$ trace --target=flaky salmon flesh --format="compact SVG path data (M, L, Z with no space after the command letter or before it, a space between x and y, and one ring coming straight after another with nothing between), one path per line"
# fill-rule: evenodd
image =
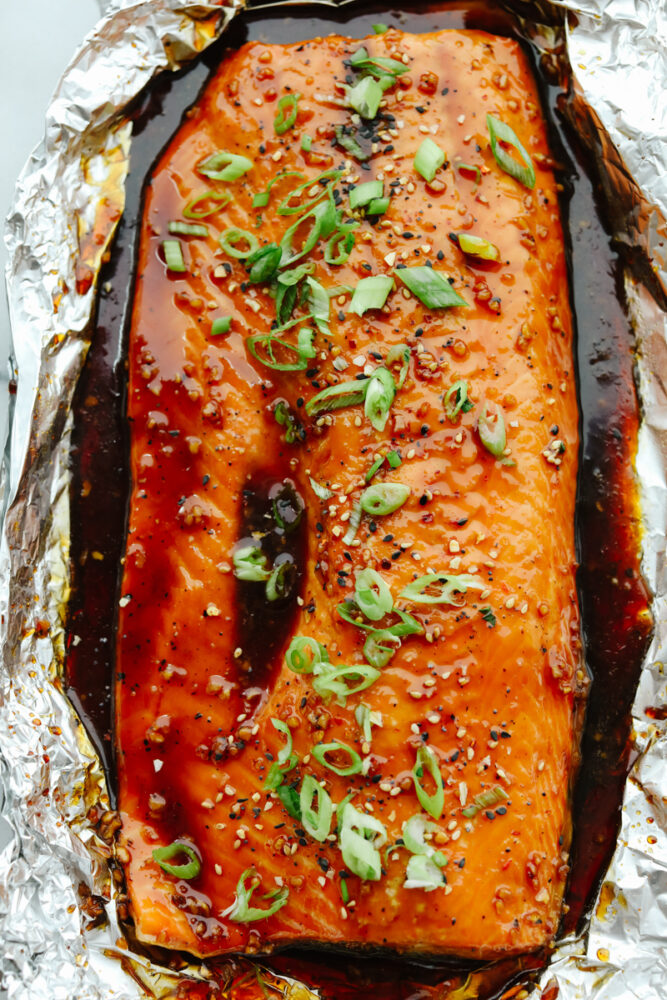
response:
M118 627L115 720L122 828L119 849L139 940L204 956L309 945L491 960L548 946L557 932L567 871L582 673L575 574L574 519L578 424L567 271L556 181L535 82L519 43L479 31L451 30L419 35L392 30L361 40L332 36L292 45L247 44L226 56L157 164L146 187L129 345L128 419L132 483Z

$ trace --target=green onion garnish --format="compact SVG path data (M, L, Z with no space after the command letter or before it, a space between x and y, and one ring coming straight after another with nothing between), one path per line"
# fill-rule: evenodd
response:
M287 903L289 892L287 887L278 888L267 893L261 897L265 900L273 900L268 907L251 907L249 904L252 896L259 883L259 879L252 867L243 872L237 884L235 900L231 907L222 914L235 922L246 923L268 918L274 914ZM250 878L254 880L250 887L246 889L246 881Z
M458 306L467 306L467 302L455 291L443 274L430 267L422 265L418 265L396 269L394 273L427 308L448 308Z
M278 206L277 211L278 215L292 215L307 210L313 206L328 194L330 186L341 178L342 171L335 169L330 169L313 178L308 179L292 190ZM307 189L316 188L320 184L320 189L307 201L294 205L291 201ZM280 176L283 177L290 176L289 172Z
M382 516L390 514L400 508L406 501L410 493L410 487L400 483L386 483L369 486L361 495L360 501L362 510L373 516Z
M380 574L375 570L368 568L356 572L355 600L361 612L371 621L378 621L391 611L393 607L393 599L388 586Z
M455 594L465 594L469 588L481 591L486 589L484 583L472 576L465 574L456 576L440 573L431 573L420 577L402 590L399 596L417 603L428 604L448 604L461 607L464 602L454 599Z
M238 579L253 582L263 582L269 579L271 574L267 564L267 557L262 551L260 545L256 543L244 542L233 553L234 576Z
M380 215L386 212L390 204L390 197L383 197L381 198L374 198L368 205L366 211L367 215Z
M269 202L271 189L273 185L292 175L303 179L304 175L301 171L282 171L271 180L264 191L259 193L254 196L252 204L252 208L262 208L267 206Z
M220 193L212 190L208 190L195 197L187 204L183 210L183 214L185 218L198 219L203 219L217 212L231 200L230 194L226 192ZM198 207L200 204L205 206L202 208ZM207 203L213 203L207 207Z
M284 776L297 765L298 759L294 752L291 731L285 722L272 716L270 720L274 727L286 737L286 745L279 752L276 761L271 765L264 784L264 789L268 791L277 790L283 783Z
M168 270L176 272L186 272L187 270L183 257L181 243L177 240L164 240L162 246L164 257Z
M324 700L328 700L331 696L335 696L338 704L344 706L346 702L346 698L370 687L380 676L380 671L364 664L350 666L344 665L335 666L320 662L314 666L313 688Z
M309 835L322 843L329 834L333 812L333 804L329 795L326 791L312 775L306 775L303 781L300 793L300 803L301 821L304 828ZM317 797L317 809L314 808L314 802Z
M276 794L283 806L290 816L301 823L300 800L299 795L296 789L296 783L287 784L282 783L275 788Z
M421 889L425 891L431 891L442 887L446 882L442 872L435 862L431 859L422 855L417 855L410 858L406 870L406 877L402 887L408 889Z
M267 367L277 371L295 371L306 370L309 365L309 360L317 355L312 343L314 335L312 329L304 328L299 330L297 345L291 344L270 334L255 334L246 339L246 344L253 357ZM277 347L289 357L294 354L297 358L292 361L287 360L281 361L276 358L274 351ZM300 318L298 322L302 322L305 318ZM265 353L260 353L261 348Z
M152 850L152 857L164 871L178 878L190 880L195 878L201 873L201 862L198 854L190 843L180 841L176 841L169 845ZM169 860L184 855L190 859L187 863L174 865L170 864Z
M376 818L357 810L348 802L343 809L339 841L343 860L347 868L363 880L379 881L382 871L380 848L388 841L385 826Z
M329 323L330 309L330 299L326 289L316 280L311 277L307 277L306 281L309 291L308 304L310 312L320 333L330 335Z
M480 810L492 807L502 801L506 801L510 798L505 790L500 786L496 785L493 789L489 789L475 796L471 805L462 809L462 813L466 818L470 818L476 815Z
M384 430L392 403L395 397L396 389L392 374L385 368L377 368L368 380L364 405L365 413L375 430L380 432Z
M343 542L345 545L349 545L354 541L361 522L362 513L361 506L358 502L352 509L347 529L343 537Z
M492 153L499 166L507 173L528 188L532 189L535 185L536 177L532 159L519 140L512 128L494 116L487 114L486 119ZM500 145L500 141L505 142L514 147L523 161L522 165Z
M381 80L388 74L394 78L408 72L408 67L401 62L390 57L376 56L370 56L366 48L362 46L352 54L349 61L351 66L357 70L363 70L378 76Z
M235 228L230 228L221 233L219 239L219 244L222 250L230 256L236 259L244 259L249 257L259 249L259 242L256 236L250 232ZM236 244L246 242L247 244L247 249L238 249Z
M326 648L313 638L305 636L297 636L292 639L285 655L285 663L293 672L301 674L311 674L316 665L322 663L328 663L328 654Z
M478 418L477 428L480 440L486 449L497 458L503 458L506 446L506 432L504 419L500 407L496 408L495 421L487 411L486 401Z
M370 153L365 152L359 143L355 136L347 133L344 126L338 125L335 128L336 142L343 149L360 162L364 162L370 158Z
M309 476L309 481L314 492L318 499L325 501L332 498L335 495L334 492L318 483L313 477Z
M185 223L176 220L168 222L168 230L171 234L189 236L207 237L209 233L208 227L204 225Z
M283 263L292 263L311 251L320 238L325 238L333 232L337 223L337 211L332 197L328 196L325 201L317 204L305 214L301 216L287 229L282 238L280 245L283 251ZM310 224L310 228L305 235L300 248L295 250L292 246L292 240L296 234L307 220Z
M393 450L388 453L386 457L388 463L392 469L398 468L401 464L401 458L398 452Z
M475 179L475 185L473 192L475 191L481 182L481 171L479 167L464 163L456 163L456 169L465 176L468 173L473 175Z
M355 750L339 740L333 742L316 744L311 751L311 755L321 764L340 776L348 776L362 772L362 760L359 754ZM345 766L339 766L330 762L327 758L327 754L333 754L337 753L347 754L349 761Z
M282 250L276 243L270 243L252 252L246 259L245 265L248 270L248 280L254 284L268 282L274 277L278 270L282 257Z
M363 652L368 663L377 668L382 668L390 661L401 646L401 640L389 629L376 629L369 633L364 643Z
M291 93L280 98L277 105L278 109L278 113L274 120L274 130L277 135L282 135L295 124L297 116L297 105L301 95L298 93Z
M301 150L305 152L310 152L312 147L312 137L306 133L301 136Z
M500 251L497 246L485 239L474 235L462 232L463 233L450 233L450 239L457 244L466 255L477 257L485 260L498 261L500 258Z
M428 183L432 182L437 171L445 161L446 157L445 153L431 138L427 137L422 142L414 158L413 163L415 169Z
M363 118L369 120L375 118L378 112L380 103L383 97L383 89L379 82L371 76L367 76L351 87L347 87L347 104Z
M232 317L228 316L215 318L211 324L210 335L213 336L219 336L228 333L231 327Z
M295 568L294 564L290 558L283 558L283 561L275 563L269 577L266 582L265 589L266 599L270 602L283 599L290 593L290 578L294 576Z
M275 729L284 735L286 739L286 745L279 752L277 758L277 764L282 765L287 764L292 755L293 743L291 731L289 727L284 721L272 717L270 720Z
M446 392L444 398L444 407L447 418L452 423L456 422L459 412L465 413L474 408L474 405L468 395L468 385L466 380L457 380Z
M384 306L389 294L394 286L394 281L390 276L380 275L363 278L358 282L348 309L349 312L353 312L360 316L370 309L379 309Z
M228 181L236 180L252 168L253 162L246 157L224 151L218 151L196 166L200 174L213 180Z
M340 888L341 898L345 906L349 901L349 892L346 881L346 878L341 875Z
M405 381L409 369L410 353L410 348L405 344L399 344L393 346L388 353L385 365L389 368L395 361L401 360L401 367L396 385L397 389L401 389Z
M435 863L443 866L447 861L446 857L425 841L425 833L437 833L439 829L437 824L425 819L421 814L415 814L404 823L402 829L402 838L405 846L413 855L422 855L434 859Z
M337 266L341 265L346 262L355 243L355 237L352 228L356 228L357 223L347 223L343 226L340 226L331 237L325 247L324 254L324 258L327 264Z
M427 746L421 746L417 751L416 763L413 769L413 778L418 799L423 809L431 815L436 820L440 818L444 807L444 790L443 781L436 756L433 750ZM435 790L432 794L427 793L422 783L425 770L429 773L435 784Z
M379 470L384 462L385 458L384 456L378 456L373 463L367 472L365 476L365 482L368 484Z
M361 702L355 709L355 718L362 734L364 741L370 743L372 739L372 726L382 727L382 714L377 711L371 710L369 706Z
M349 200L350 208L353 210L367 205L374 199L378 199L382 197L383 191L383 181L375 180L363 183L358 185L351 190L349 194Z
M343 382L320 391L308 401L305 408L307 416L317 416L323 413L356 405L364 401L369 379Z
M380 35L385 33L389 30L387 24L381 23L376 23L372 25L373 30L376 35Z

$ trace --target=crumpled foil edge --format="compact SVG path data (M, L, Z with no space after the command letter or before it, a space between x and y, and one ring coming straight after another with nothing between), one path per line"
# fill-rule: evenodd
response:
M118 114L157 71L177 68L209 44L243 5L243 1L189 3L179 0L97 0L104 15L72 61L49 108L44 142L33 154L19 179L14 209L8 223L10 313L14 332L14 375L20 373L6 459L1 472L5 514L0 553L3 670L0 676L0 802L10 815L15 837L0 856L0 972L9 996L133 1000L149 991L159 997L172 991L173 974L115 944L121 936L112 905L107 906L108 925L87 931L80 895L112 899L113 887L106 863L108 848L87 823L89 805L107 802L102 771L84 731L59 687L68 581L70 400L86 355L97 273L122 207L132 130ZM639 338L638 377L644 410L637 460L645 524L644 571L654 593L655 633L633 708L635 763L628 781L618 844L586 937L562 942L541 980L545 989L555 982L562 998L667 997L667 803L664 778L667 755L667 686L667 568L665 557L667 438L667 391L657 373L667 370L666 316L629 276L625 286ZM656 271L665 281L665 218L667 214L667 106L659 101L665 84L664 52L667 12L659 0L592 0L576 4L553 0L577 16L568 29L569 52L579 90L597 112L651 206L648 237ZM207 974L195 964L178 975L196 979Z

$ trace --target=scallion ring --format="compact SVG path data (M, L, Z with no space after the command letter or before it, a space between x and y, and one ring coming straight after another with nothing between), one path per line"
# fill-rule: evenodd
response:
M268 578L265 585L265 592L266 598L269 602L273 602L284 599L290 594L292 583L296 574L296 567L290 556L284 555L281 561L276 561Z
M355 602L364 616L370 621L379 621L393 609L393 599L388 586L382 576L375 570L368 568L355 572Z
M316 354L312 343L313 333L312 329L305 328L299 331L297 345L291 344L270 334L255 334L246 339L246 344L253 357L267 367L277 371L292 371L307 370L310 361ZM277 359L274 352L277 347L288 356L296 355L295 361L281 361ZM264 354L260 353L260 348L264 350Z
M289 892L288 887L283 887L272 890L261 897L265 900L271 900L270 905L266 907L250 907L250 900L260 881L253 868L249 868L243 872L237 884L235 900L231 907L221 914L234 922L246 923L268 918L274 914L287 903ZM249 878L253 879L250 889L246 887L246 883Z
M349 257L352 249L355 244L355 236L352 230L353 226L356 227L357 223L346 223L345 225L338 228L330 238L325 246L324 255L325 262L330 265L339 266L345 263Z
M401 646L401 639L389 629L373 629L368 635L364 643L363 654L369 664L376 668L382 668L390 661Z
M236 180L252 168L253 161L244 156L220 150L213 154L196 166L198 173L213 180L228 181Z
M183 217L193 219L204 219L217 212L231 200L230 194L226 192L221 193L211 190L207 190L189 201L183 210ZM205 206L200 208L200 205Z
M299 171L284 171L275 176L268 184L265 190L256 194L253 199L252 208L261 208L266 207L269 203L271 190L274 185L287 178L293 176L303 178L303 173Z
M410 352L410 348L405 344L397 344L390 348L387 356L386 363L388 369L397 361L401 360L401 367L396 385L397 389L401 389L404 383L409 370Z
M335 169L330 169L313 178L308 179L292 190L282 202L278 205L277 214L282 215L291 215L306 211L312 207L328 194L331 185L341 178L342 171ZM293 199L301 195L306 189L317 188L318 184L322 188L307 200L294 205Z
M447 418L451 423L455 423L457 419L459 412L465 413L472 409L474 406L468 395L468 385L466 380L456 380L444 395L444 407Z
M285 655L285 662L289 669L296 673L303 674L311 674L316 665L322 663L328 663L328 654L326 648L313 638L305 636L297 636L292 639Z
M374 199L382 198L383 192L383 182L379 180L372 180L356 185L349 193L349 203L352 210L366 206Z
M476 257L483 260L494 261L500 261L500 250L496 245L485 239L469 233L461 232L457 233L450 233L450 239L459 246L462 252L469 256Z
M413 777L416 793L422 808L437 820L442 814L444 807L444 786L436 755L429 746L420 746L417 751L416 763L413 769ZM426 771L430 775L435 786L435 790L431 793L426 792L423 782Z
M304 256L312 250L320 239L328 237L337 225L337 214L334 201L328 196L325 201L320 202L298 219L287 229L282 238L280 245L283 251L283 264L290 264ZM304 224L309 226L304 236L300 247L294 249L292 240Z
M432 573L421 576L402 590L399 596L404 599L423 604L447 604L457 607L465 603L456 599L454 595L459 594L464 595L469 588L481 591L485 590L485 584L477 578L466 574L456 575L441 573Z
M408 889L420 889L427 892L443 887L446 883L446 879L434 860L422 855L417 855L410 858L406 870L406 877L402 887Z
M272 717L270 720L276 730L284 735L286 739L286 745L280 750L276 759L278 765L286 765L292 756L293 747L293 743L291 731L288 725L282 720Z
M348 697L368 688L380 677L380 671L366 664L334 666L320 662L316 664L313 670L314 675L313 686L314 690L326 701L334 695L338 704L344 706Z
M449 308L459 306L467 306L467 302L456 292L443 274L430 267L422 265L418 265L395 269L394 273L427 308Z
M221 233L219 240L219 244L222 250L229 256L240 260L248 258L259 249L259 242L254 234L244 230L235 228L230 228ZM247 249L238 249L236 245L243 242L247 243Z
M403 63L395 59L388 57L370 55L365 47L362 46L352 54L349 61L351 66L357 70L364 70L382 77L388 74L394 78L408 72L408 67Z
M399 483L383 482L385 483L370 486L363 491L360 500L362 510L373 516L384 516L392 513L401 507L406 501L411 492L409 486Z
M382 85L371 75L363 78L352 87L347 87L346 99L348 106L357 112L364 119L371 120L376 117L384 93Z
M356 405L364 401L369 380L365 379L344 382L327 388L319 392L309 400L305 407L307 416L317 416L324 413Z
M311 751L311 756L315 758L318 762L340 776L348 776L362 772L362 760L359 754L352 748L340 741L316 744ZM333 763L327 759L327 754L346 754L349 760L347 764L340 766Z
M344 863L353 873L362 879L377 881L381 878L382 870L381 857L379 849L387 842L387 833L384 824L376 818L359 811L347 801L341 815L339 841Z
M431 138L427 137L422 142L414 158L413 163L415 169L429 184L434 180L436 172L443 164L446 158L446 154Z
M175 841L171 844L163 847L155 848L152 852L152 857L164 871L178 878L188 880L196 878L201 873L201 860L194 847L189 843L182 841ZM169 864L171 860L183 855L187 856L190 860L183 864Z
M248 280L254 284L270 282L276 274L282 260L282 250L276 243L270 243L252 252L246 259L245 266L248 271Z
M338 125L335 127L336 143L359 162L364 162L370 158L370 153L364 151L355 136L347 131L345 126Z
M362 513L361 506L358 502L354 506L351 512L347 529L343 537L343 543L346 545L351 545L355 538L361 523L361 519Z
M375 370L368 381L364 403L365 414L374 428L380 432L384 430L389 414L390 409L396 394L396 387L391 373L385 368L381 368Z
M503 171L507 173L529 189L534 188L536 180L535 170L530 156L511 127L491 114L487 114L486 121L490 139L491 150L496 161ZM499 142L504 142L515 148L524 163L520 163L501 146Z
M204 225L198 224L185 223L177 220L169 221L168 228L169 233L176 235L203 237L208 237L209 233L208 227Z
M280 98L277 105L278 109L278 113L274 119L274 132L278 135L282 135L296 123L298 107L298 102L301 96L299 93L290 93Z
M375 275L360 279L356 287L347 311L353 312L360 316L370 309L380 309L384 306L391 291L394 286L394 282L391 276L383 275Z
M234 575L237 579L250 582L265 582L271 575L267 563L267 556L262 552L260 544L253 542L242 542L236 549L233 554Z
M322 843L329 836L333 814L333 803L328 793L312 775L306 775L303 781L300 792L300 803L301 821L304 828L309 835ZM317 798L317 809L314 808L314 803Z
M188 271L183 258L181 243L177 240L164 240L162 246L165 262L168 270L180 273Z
M368 216L385 214L390 204L390 198L385 196L381 198L374 198L368 205L366 209L366 213Z
M487 451L499 459L503 457L506 447L506 432L504 418L499 406L496 410L495 419L492 419L491 415L487 413L487 405L485 401L479 415L477 423L477 429L480 440Z
M210 334L212 336L220 336L228 333L231 327L232 317L228 316L218 317L214 319L211 325Z

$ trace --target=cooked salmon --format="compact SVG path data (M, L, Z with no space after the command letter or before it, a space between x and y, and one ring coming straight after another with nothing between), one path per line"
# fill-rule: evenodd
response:
M118 628L115 710L122 858L138 938L203 956L305 945L494 959L542 948L558 930L568 859L582 673L575 574L574 521L578 420L566 262L553 167L535 83L519 43L471 29L412 35L395 30L359 41L337 36L291 45L248 44L226 57L155 167L146 190L130 335L128 405L132 484Z

